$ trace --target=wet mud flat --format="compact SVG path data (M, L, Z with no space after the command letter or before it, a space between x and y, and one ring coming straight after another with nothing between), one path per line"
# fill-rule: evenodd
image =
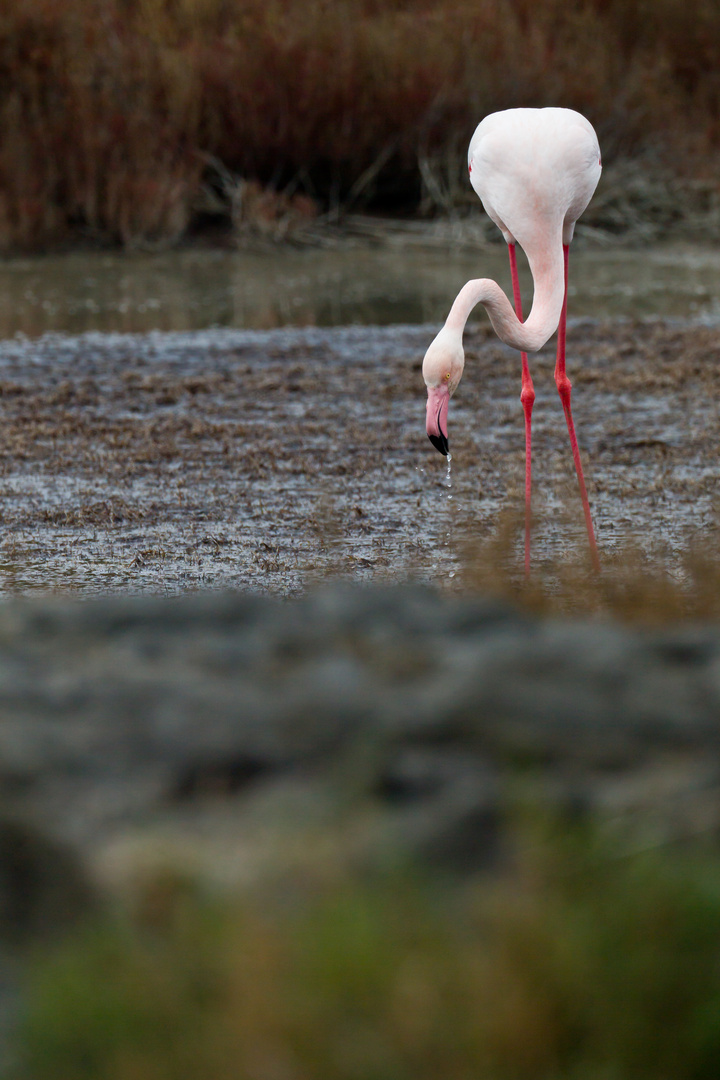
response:
M51 336L0 342L0 594L40 591L177 593L198 588L247 588L290 596L330 573L361 581L419 578L450 586L459 580L465 543L491 538L506 508L518 505L523 489L524 445L519 356L502 344L482 325L466 334L466 373L449 411L452 473L425 437L421 360L435 326L254 331L219 330L172 334ZM693 324L615 321L573 323L568 334L568 372L574 384L573 405L601 553L631 539L652 555L671 561L693 540L717 534L720 343L717 327ZM553 381L553 342L530 360L537 394L534 417L534 475L539 519L533 545L537 564L583 544L583 525L562 412Z

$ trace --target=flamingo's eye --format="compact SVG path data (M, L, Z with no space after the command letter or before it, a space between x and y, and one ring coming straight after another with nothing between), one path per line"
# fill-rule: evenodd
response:
M451 377L450 373L449 372L444 375L445 380L449 381Z

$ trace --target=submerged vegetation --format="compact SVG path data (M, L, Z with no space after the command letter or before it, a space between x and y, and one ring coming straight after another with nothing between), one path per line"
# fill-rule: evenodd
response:
M169 878L147 886L132 915L105 919L37 957L29 982L21 1038L21 1076L39 1080L270 1080L472 1080L572 1080L602 1077L614 1080L711 1080L720 1070L720 958L717 929L720 912L720 862L716 853L630 854L592 836L566 834L525 841L514 869L493 882L442 883L417 877L295 888L281 900L210 901Z
M263 221L305 219L314 205L331 211L365 204L384 209L446 211L473 198L464 179L467 139L481 116L492 110L527 104L572 106L587 114L599 131L610 184L597 209L595 223L613 232L635 216L656 218L665 228L687 210L714 222L717 211L717 148L720 129L720 9L710 0L547 0L540 4L526 0L234 0L26 0L0 9L0 246L7 250L81 237L133 245L172 243L209 214L247 222L248 206ZM279 202L259 199L254 182L277 194Z

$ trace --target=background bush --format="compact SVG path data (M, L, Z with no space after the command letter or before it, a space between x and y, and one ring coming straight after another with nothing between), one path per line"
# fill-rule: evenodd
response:
M469 191L464 178L466 145L475 125L488 111L526 104L558 104L582 110L597 127L606 161L641 157L651 168L714 185L720 118L720 6L710 0L331 0L24 0L0 5L0 246L33 247L78 234L130 244L173 241L185 232L195 213L210 154L231 173L283 190L304 192L327 206L364 199L376 207L399 210L453 205Z

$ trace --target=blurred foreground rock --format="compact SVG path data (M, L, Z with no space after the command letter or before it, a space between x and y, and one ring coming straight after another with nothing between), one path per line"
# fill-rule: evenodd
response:
M353 589L337 585L289 603L252 595L204 594L174 599L116 598L80 603L54 599L8 602L0 608L0 922L5 939L21 939L162 868L198 875L220 886L247 885L311 868L326 874L345 866L376 867L413 855L455 872L491 868L505 852L506 818L518 805L580 816L588 814L626 830L631 844L651 844L720 829L720 629L686 628L640 633L609 624L534 620L494 601L442 597L420 586Z

